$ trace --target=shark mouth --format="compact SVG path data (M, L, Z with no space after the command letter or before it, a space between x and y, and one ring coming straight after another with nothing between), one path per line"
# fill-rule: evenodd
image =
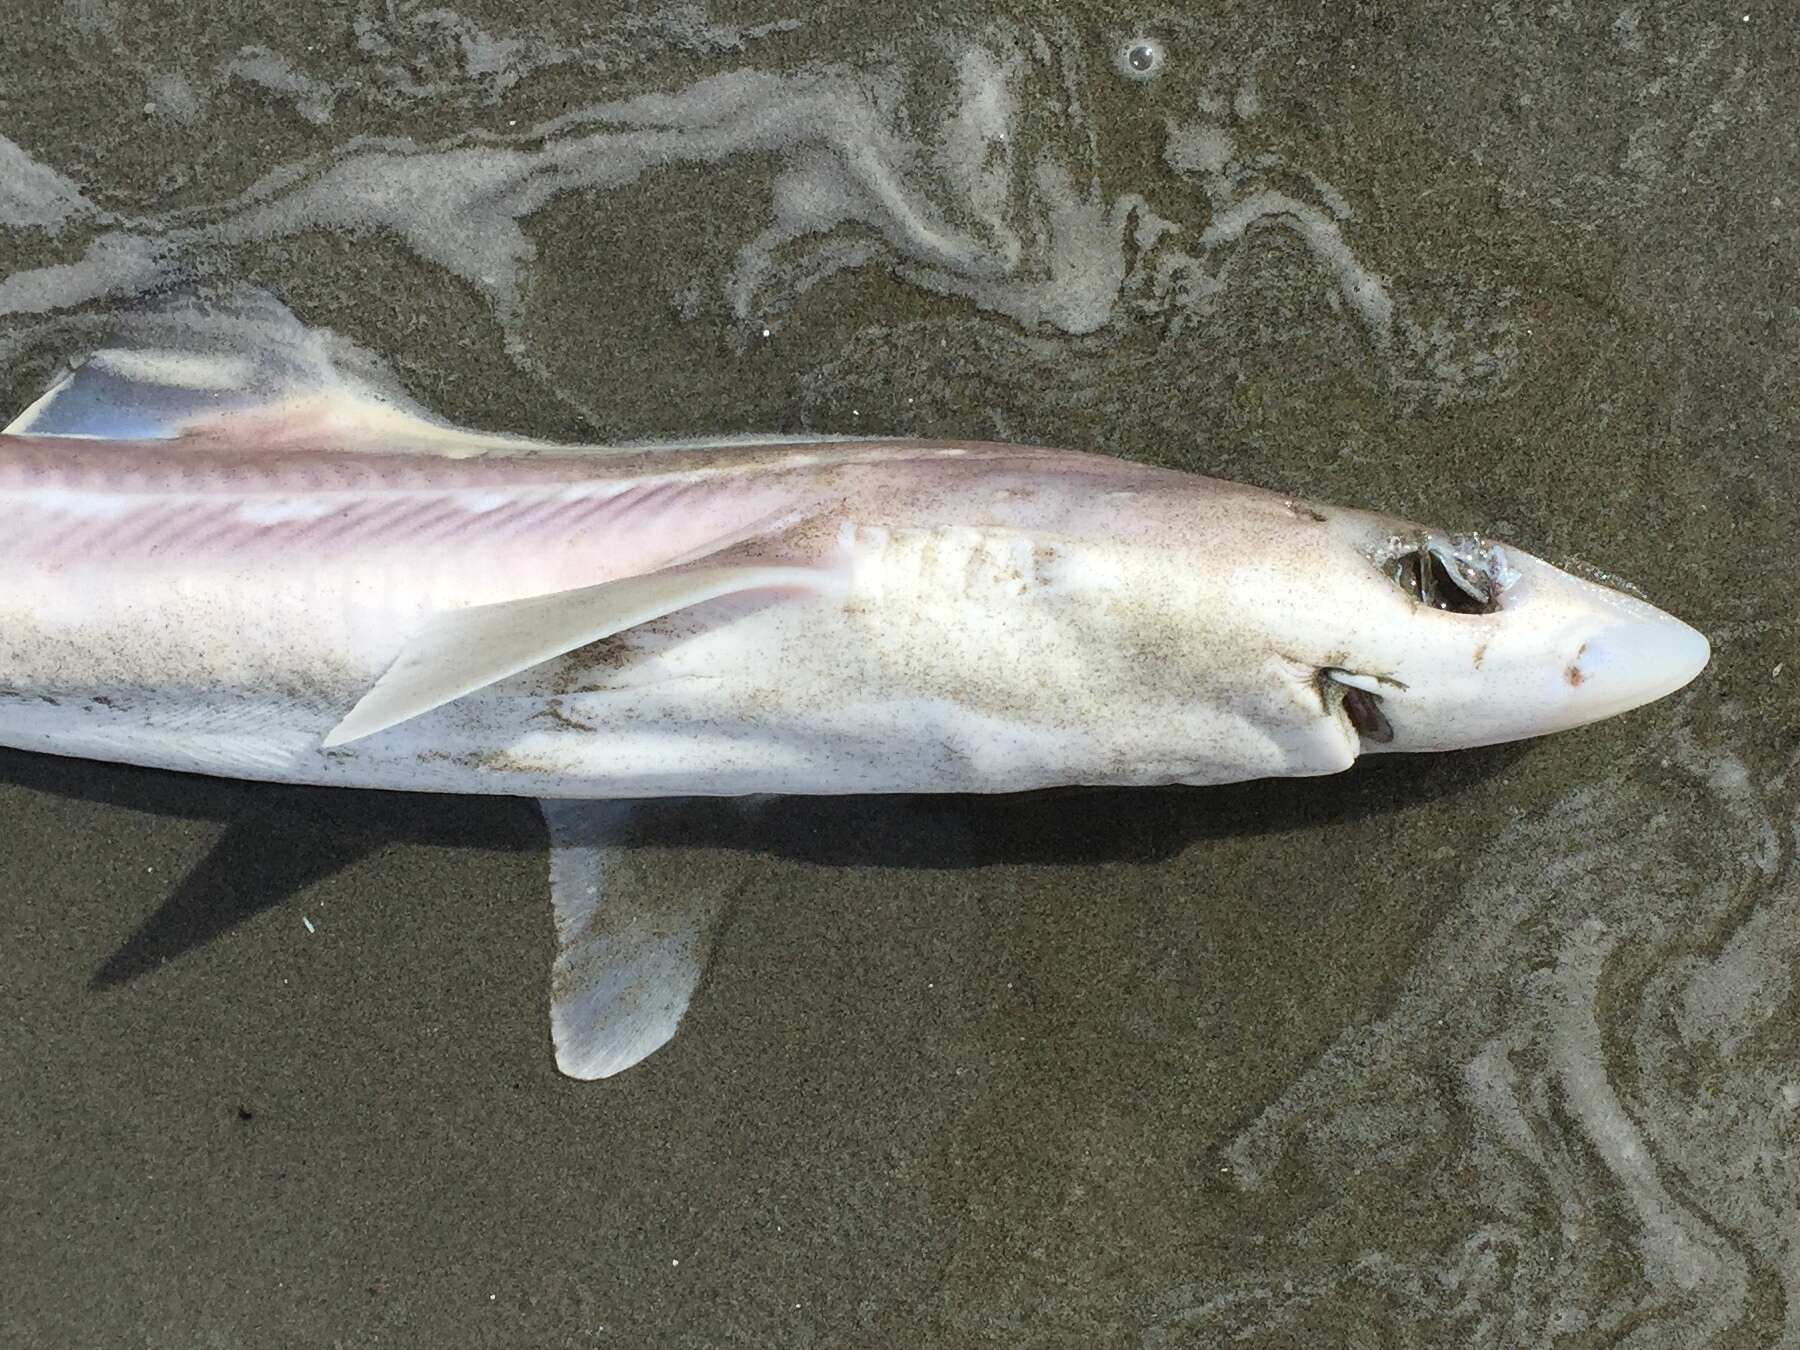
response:
M1382 688L1405 690L1406 685L1390 678L1362 674L1333 667L1323 667L1316 672L1314 683L1327 716L1341 713L1363 741L1379 745L1390 744L1394 738L1394 729L1383 707Z

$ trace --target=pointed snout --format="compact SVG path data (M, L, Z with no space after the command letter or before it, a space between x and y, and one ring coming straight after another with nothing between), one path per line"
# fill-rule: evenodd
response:
M1601 629L1579 646L1563 677L1570 688L1567 707L1573 720L1567 725L1579 725L1620 714L1663 698L1687 685L1705 668L1710 656L1710 643L1700 632L1670 615L1640 602L1633 606L1642 613L1629 614Z
M1387 693L1383 704L1395 732L1391 744L1364 749L1425 750L1464 748L1545 735L1578 727L1636 709L1682 689L1702 671L1711 655L1708 639L1689 625L1642 600L1566 572L1524 552L1502 547L1495 554L1506 572L1492 613L1418 615L1423 628L1402 690Z
M1669 695L1691 682L1707 664L1711 647L1702 633L1645 601L1566 572L1531 555L1509 549L1506 559L1518 576L1501 595L1501 610L1491 617L1500 620L1504 642L1516 661L1538 661L1540 671L1551 676L1551 686L1525 701L1536 703L1540 727L1522 732L1531 736L1572 728L1624 713Z

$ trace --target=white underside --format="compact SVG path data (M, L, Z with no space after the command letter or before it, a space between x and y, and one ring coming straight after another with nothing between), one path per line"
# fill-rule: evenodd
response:
M525 672L353 744L324 750L321 742L365 687L344 674L380 665L346 656L290 672L289 686L319 691L302 700L242 685L187 692L150 681L82 687L76 678L52 694L0 692L0 743L20 748L243 778L392 789L581 798L771 793L1004 792L1067 784L1212 783L1269 775L1336 772L1354 760L1357 740L1341 718L1322 715L1315 695L1273 665L1222 653L1215 684L1147 690L1083 642L1078 627L1058 635L1054 609L1021 607L1014 615L954 604L919 626L871 618L836 597L772 598L765 595L717 601ZM937 651L980 653L967 662L903 660L923 631Z

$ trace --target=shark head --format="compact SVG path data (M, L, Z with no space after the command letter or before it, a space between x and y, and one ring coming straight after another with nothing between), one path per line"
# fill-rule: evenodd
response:
M1708 639L1681 620L1619 590L1571 574L1512 546L1474 535L1456 535L1366 513L1319 507L1326 580L1282 613L1284 651L1312 671L1323 709L1346 718L1365 752L1451 750L1540 736L1608 718L1662 698L1693 681L1710 659Z

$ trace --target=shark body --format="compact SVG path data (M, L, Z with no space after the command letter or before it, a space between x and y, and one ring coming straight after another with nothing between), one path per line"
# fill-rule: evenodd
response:
M264 323L273 344L226 352L140 344L100 350L0 434L0 745L242 778L358 787L521 795L546 801L561 952L553 988L553 1032L564 1071L595 1078L635 1063L671 1036L702 972L717 901L647 917L604 893L602 855L627 801L654 796L1022 790L1070 784L1202 784L1341 771L1369 751L1454 749L1558 731L1642 705L1687 683L1707 662L1706 639L1652 606L1492 541L1102 456L978 442L776 439L615 448L558 446L449 428L339 366L318 334Z

